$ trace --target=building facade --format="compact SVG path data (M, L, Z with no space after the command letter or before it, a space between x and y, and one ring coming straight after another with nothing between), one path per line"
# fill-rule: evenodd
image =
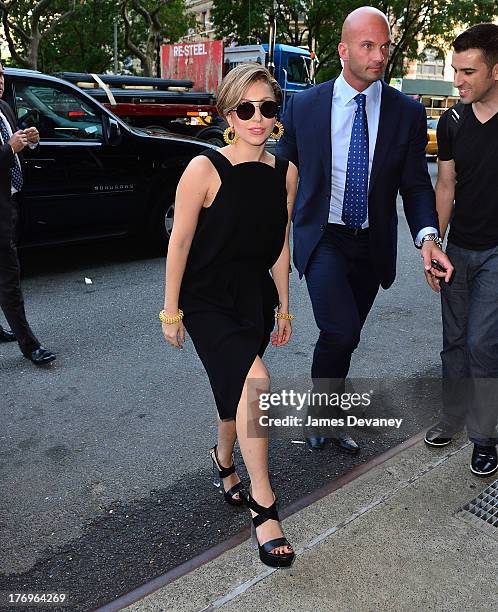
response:
M184 38L184 40L196 41L213 40L215 36L215 31L212 16L213 1L205 0L186 0L186 5L187 11L194 14L196 18L196 27L191 29Z

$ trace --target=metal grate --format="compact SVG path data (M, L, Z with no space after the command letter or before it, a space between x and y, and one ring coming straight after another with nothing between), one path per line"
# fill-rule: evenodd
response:
M457 515L494 538L498 540L498 479L492 483L474 499L464 505L457 513Z

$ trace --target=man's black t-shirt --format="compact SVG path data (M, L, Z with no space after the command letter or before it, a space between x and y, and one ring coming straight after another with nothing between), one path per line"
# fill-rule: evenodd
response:
M460 247L475 250L484 250L496 247L498 243L498 112L485 123L480 123L475 115L471 105L463 108L457 133L450 137L447 122L454 120L450 117L450 111L446 111L439 120L437 129L438 153L439 159L443 161L454 160L456 173L455 208L451 223L448 241Z

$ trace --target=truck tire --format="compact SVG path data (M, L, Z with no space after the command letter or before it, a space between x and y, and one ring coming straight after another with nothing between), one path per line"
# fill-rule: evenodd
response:
M223 147L226 143L224 142L223 135L223 130L218 127L214 127L212 128L208 128L204 130L199 132L196 136L201 139L205 141L215 145L219 147Z

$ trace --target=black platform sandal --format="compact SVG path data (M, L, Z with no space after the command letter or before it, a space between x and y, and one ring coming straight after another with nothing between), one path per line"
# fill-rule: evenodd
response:
M235 473L235 467L232 454L232 463L230 467L226 468L221 465L218 459L217 452L217 444L209 451L213 464L213 485L218 488L222 487L222 479L227 477L234 473ZM224 499L228 504L235 506L241 506L245 503L241 492L243 488L242 482L239 482L232 487L226 492L223 487ZM233 497L239 492L239 500Z
M268 541L261 545L257 539L256 528L268 520L274 520L279 521L279 518L276 505L276 499L270 507L266 508L259 505L252 497L250 492L247 497L247 504L250 509L257 513L252 519L252 541L254 548L259 550L260 559L266 566L282 568L291 566L295 557L295 553L271 553L273 549L285 546L290 546L288 540L284 537L273 539Z

